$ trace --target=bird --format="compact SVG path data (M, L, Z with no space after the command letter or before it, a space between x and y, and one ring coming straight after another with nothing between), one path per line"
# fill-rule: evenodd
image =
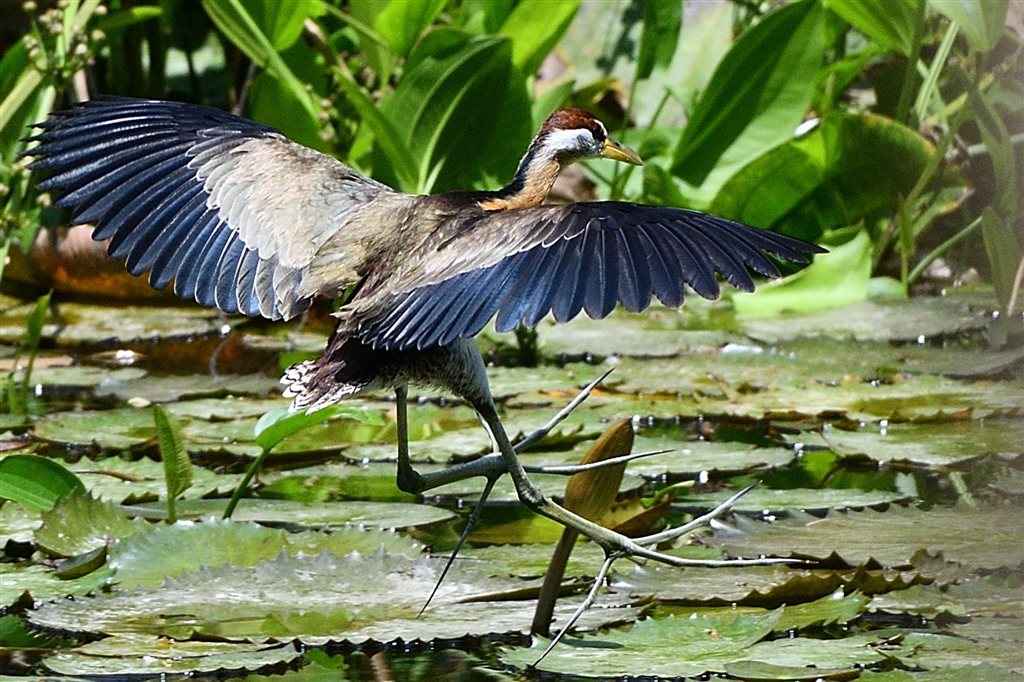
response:
M51 114L29 138L30 169L47 173L37 188L60 194L55 205L74 208L72 223L94 223L94 240L109 240L108 253L136 275L148 272L151 285L221 311L278 320L299 316L319 297L345 298L323 355L287 369L281 382L294 410L314 411L369 391L394 390L398 439L398 488L416 493L453 478L444 472L422 476L412 467L408 447L406 404L409 384L439 388L465 400L473 407L496 447L485 467L469 467L455 475L510 475L523 504L583 534L610 552L676 563L673 558L578 516L544 496L528 476L500 420L474 338L493 318L498 332L536 325L548 315L563 323L581 314L604 319L618 305L640 312L656 298L668 307L682 306L687 287L706 299L721 295L717 274L742 291L754 290L753 273L771 278L781 275L769 256L801 264L824 249L804 241L692 210L615 201L544 204L560 170L579 160L600 158L641 166L638 153L612 138L603 122L586 111L568 107L551 112L529 145L510 183L503 188L416 195L400 192L361 174L334 158L289 140L276 129L211 107L168 101L103 96Z

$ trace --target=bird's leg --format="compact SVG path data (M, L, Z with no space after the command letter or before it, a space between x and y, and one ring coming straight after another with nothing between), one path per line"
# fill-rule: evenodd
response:
M407 424L407 385L396 388L396 413L398 444L398 467L397 484L399 489L414 495L446 484L478 476L489 477L506 473L506 464L500 450L471 461L458 464L439 471L421 474L412 467L409 454ZM609 375L609 370L588 384L565 406L546 423L522 439L512 447L518 453L535 444L560 423L589 396L595 387ZM655 452L625 455L626 460L616 458L588 465L569 465L558 467L530 467L530 471L537 473L553 473L569 475L589 469L617 464ZM490 434L492 429L484 422L486 428Z
M412 494L418 494L424 490L423 477L412 466L409 451L407 413L407 393L408 389L406 384L401 384L395 388L396 404L396 423L398 456L396 482L397 487L404 492Z
M470 515L467 519L462 532L456 544L453 548L440 575L437 580L431 593L421 609L419 615L426 610L446 576L472 531L477 527L484 506L496 482L504 472L497 473L487 476L486 483L484 488Z
M795 563L791 560L779 559L731 560L702 560L686 559L649 549L647 545L656 543L665 534L660 534L643 539L643 544L588 520L547 499L540 490L529 478L505 432L491 400L486 399L475 406L498 446L521 501L534 511L578 532L589 538L603 548L609 557L628 556L643 559L648 559L675 566L718 566L763 565L771 563Z

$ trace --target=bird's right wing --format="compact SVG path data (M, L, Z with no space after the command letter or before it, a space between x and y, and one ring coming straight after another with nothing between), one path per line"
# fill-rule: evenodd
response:
M594 202L477 214L461 221L459 230L425 243L389 288L352 303L350 317L361 340L375 348L398 350L445 345L457 339L476 335L495 314L497 331L509 331L520 323L532 326L549 313L562 323L584 311L594 319L604 318L619 303L632 312L646 308L654 295L669 307L682 305L685 284L705 298L717 298L720 291L716 273L744 291L755 288L750 272L770 277L779 277L779 271L765 253L792 262L806 262L808 255L825 251L807 242L695 211L618 202Z
M172 102L104 97L53 115L31 139L39 143L26 153L37 158L30 167L51 173L39 189L60 191L59 206L75 206L74 223L96 222L95 240L110 239L109 254L126 260L126 268L135 275L149 270L151 285L163 289L173 278L175 294L222 310L275 319L291 317L307 308L315 294L335 295L359 278L355 272L365 254L356 239L346 240L345 227L352 214L382 195L393 195L389 188L364 177L332 158L292 142L272 128L211 108ZM329 281L305 276L317 265L316 253L330 240L333 272Z

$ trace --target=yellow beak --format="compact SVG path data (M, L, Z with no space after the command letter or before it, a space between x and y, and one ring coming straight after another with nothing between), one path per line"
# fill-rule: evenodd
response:
M636 151L608 137L604 141L600 155L602 157L639 166L644 165L642 160Z

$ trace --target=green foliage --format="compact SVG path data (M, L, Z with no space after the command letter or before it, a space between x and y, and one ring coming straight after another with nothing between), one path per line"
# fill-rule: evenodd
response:
M8 455L0 460L0 501L7 500L16 502L31 510L42 511L51 509L61 500L73 493L85 493L85 487L77 476L59 463L53 460L33 455Z
M31 378L33 367L46 318L49 313L51 294L47 293L39 298L27 318L22 338L11 360L11 369L5 374L0 399L0 406L12 414L25 415L33 411L34 397L31 392ZM9 244L4 244L0 251L0 258L6 258ZM20 366L24 360L24 367Z
M167 494L168 521L172 523L176 522L175 501L192 485L193 479L192 464L188 452L183 443L180 424L168 414L163 406L157 405L152 409L164 471Z

